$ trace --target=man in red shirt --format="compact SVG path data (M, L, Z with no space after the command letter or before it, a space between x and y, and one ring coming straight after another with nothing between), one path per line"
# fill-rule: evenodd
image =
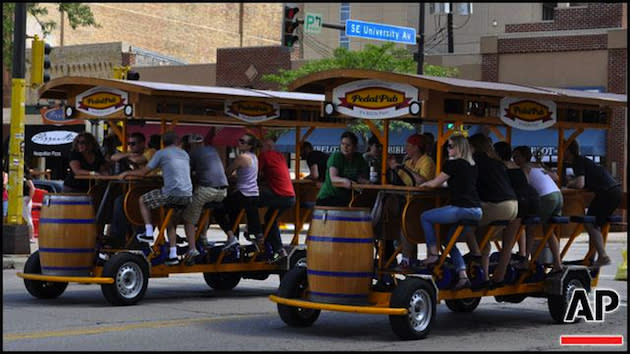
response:
M287 163L283 154L274 150L276 138L265 138L263 144L259 158L259 171L261 184L260 193L260 200L262 205L268 208L264 218L264 224L268 224L273 213L276 209L280 210L275 220L274 220L267 239L268 239L273 249L273 255L270 262L277 262L287 258L287 253L283 246L278 225L277 220L283 211L295 205L295 191L291 180Z

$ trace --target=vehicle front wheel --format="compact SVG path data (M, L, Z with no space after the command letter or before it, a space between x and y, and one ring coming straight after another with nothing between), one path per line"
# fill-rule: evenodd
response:
M390 308L406 308L409 312L405 315L390 315L389 319L393 332L400 338L404 340L424 339L428 334L435 319L436 311L436 296L435 291L431 283L427 280L415 278L407 278L399 283L392 293L390 304Z
M24 279L24 283L27 290L34 297L42 299L51 299L59 297L66 289L68 284L67 282L52 282ZM24 266L24 274L42 274L41 265L38 250L29 256Z
M280 297L294 299L304 299L306 296L306 290L308 287L308 281L305 267L295 267L286 273L280 283L277 295ZM320 314L320 310L297 307L280 304L277 304L278 313L283 321L288 325L294 327L307 327L313 324L318 318Z
M147 263L139 256L127 253L118 253L113 256L105 263L102 273L103 277L110 277L114 278L114 284L101 284L101 290L106 300L113 305L131 305L136 303L142 299L147 289L148 284L149 272Z

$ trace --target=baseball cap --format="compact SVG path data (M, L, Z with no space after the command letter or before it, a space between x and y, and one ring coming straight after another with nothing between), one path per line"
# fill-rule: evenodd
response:
M200 134L194 134L190 136L189 141L191 143L202 143L204 139Z

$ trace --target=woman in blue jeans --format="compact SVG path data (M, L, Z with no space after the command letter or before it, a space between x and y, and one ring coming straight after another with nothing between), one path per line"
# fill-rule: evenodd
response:
M441 173L435 178L420 185L420 187L428 187L435 188L440 186L448 180L448 188L450 197L449 204L443 207L427 210L421 214L421 223L424 233L427 246L427 259L423 260L422 264L427 265L435 263L439 260L434 224L452 224L464 219L480 221L482 214L480 201L476 188L476 184L478 172L466 137L458 134L450 137L447 144L449 158L444 164ZM452 258L459 275L459 279L454 289L470 287L470 282L466 273L466 266L462 256L455 244L450 252ZM454 226L450 229L447 241L453 234L456 227Z

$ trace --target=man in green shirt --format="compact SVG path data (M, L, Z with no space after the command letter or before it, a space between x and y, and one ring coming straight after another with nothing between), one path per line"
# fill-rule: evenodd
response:
M357 147L358 139L354 133L347 131L342 134L341 138L340 151L333 153L327 161L327 166L325 180L318 194L316 204L322 206L348 206L351 199L351 183L356 182L365 184L369 183L367 178L369 173L369 168L361 153L357 152ZM343 185L338 187L333 186L333 183L338 183Z

